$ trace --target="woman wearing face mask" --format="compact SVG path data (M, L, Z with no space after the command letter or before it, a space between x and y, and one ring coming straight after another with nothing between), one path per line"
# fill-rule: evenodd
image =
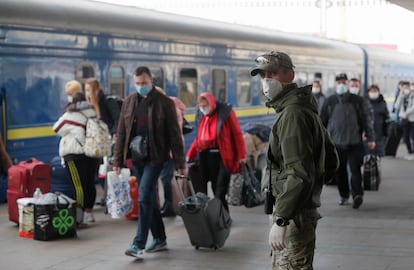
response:
M65 109L72 104L73 98L74 97L76 93L81 92L81 85L78 81L74 80L70 80L72 81L68 81L65 85L65 90L64 90L67 96L67 106L66 104Z
M232 109L230 105L216 101L215 97L210 93L204 92L198 98L199 111L196 118L197 134L186 156L187 161L194 161L198 156L200 164L202 177L203 181L198 179L194 179L196 191L207 193L207 181L211 181L213 190L215 197L221 200L225 208L228 210L227 202L225 198L230 180L230 175L241 171L241 162L246 162L246 149L241 129L235 113Z
M368 94L369 100L372 106L374 115L374 120L375 142L376 142L374 152L377 155L381 157L385 155L385 141L387 134L388 127L389 113L386 102L383 97L380 93L379 87L374 84L369 87Z
M409 155L405 158L410 160L414 160L414 150L413 146L414 138L414 88L412 91L410 88L410 84L408 81L402 83L402 87L399 95L395 103L394 108L399 112L398 117L403 130L403 139L406 144L408 153Z

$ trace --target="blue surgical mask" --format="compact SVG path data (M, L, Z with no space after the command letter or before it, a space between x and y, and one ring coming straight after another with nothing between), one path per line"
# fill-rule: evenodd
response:
M205 108L201 107L199 108L200 110L204 115L208 115L210 112L210 107L208 106L204 107Z
M149 95L148 94L150 91L151 90L148 85L141 86L135 85L135 86L137 93L143 96Z
M341 95L347 92L347 90L348 90L346 85L344 84L338 84L336 87L336 93L339 95Z

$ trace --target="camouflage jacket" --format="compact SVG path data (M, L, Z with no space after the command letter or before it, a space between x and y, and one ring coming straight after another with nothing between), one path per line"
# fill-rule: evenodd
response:
M321 205L320 196L325 178L333 176L339 165L338 156L334 145L322 123L318 115L317 104L311 93L311 86L298 88L296 84L290 84L285 86L283 91L272 100L266 103L266 106L276 109L276 120L271 132L268 151L267 179L271 178L271 188L276 200L274 216L280 216L286 219L292 219L303 209L315 209ZM269 185L265 181L264 186Z

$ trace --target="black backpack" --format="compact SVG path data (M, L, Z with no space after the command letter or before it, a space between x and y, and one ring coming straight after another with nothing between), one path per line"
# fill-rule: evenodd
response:
M108 107L110 115L113 121L113 125L111 129L111 134L116 133L119 118L121 109L123 103L123 99L115 95L107 95L106 98L107 107Z

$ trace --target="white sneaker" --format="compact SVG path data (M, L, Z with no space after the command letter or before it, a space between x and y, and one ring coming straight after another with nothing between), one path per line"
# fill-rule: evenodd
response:
M95 222L94 216L92 212L84 212L83 223L88 224Z
M410 154L406 156L403 158L406 160L414 160L414 154Z

